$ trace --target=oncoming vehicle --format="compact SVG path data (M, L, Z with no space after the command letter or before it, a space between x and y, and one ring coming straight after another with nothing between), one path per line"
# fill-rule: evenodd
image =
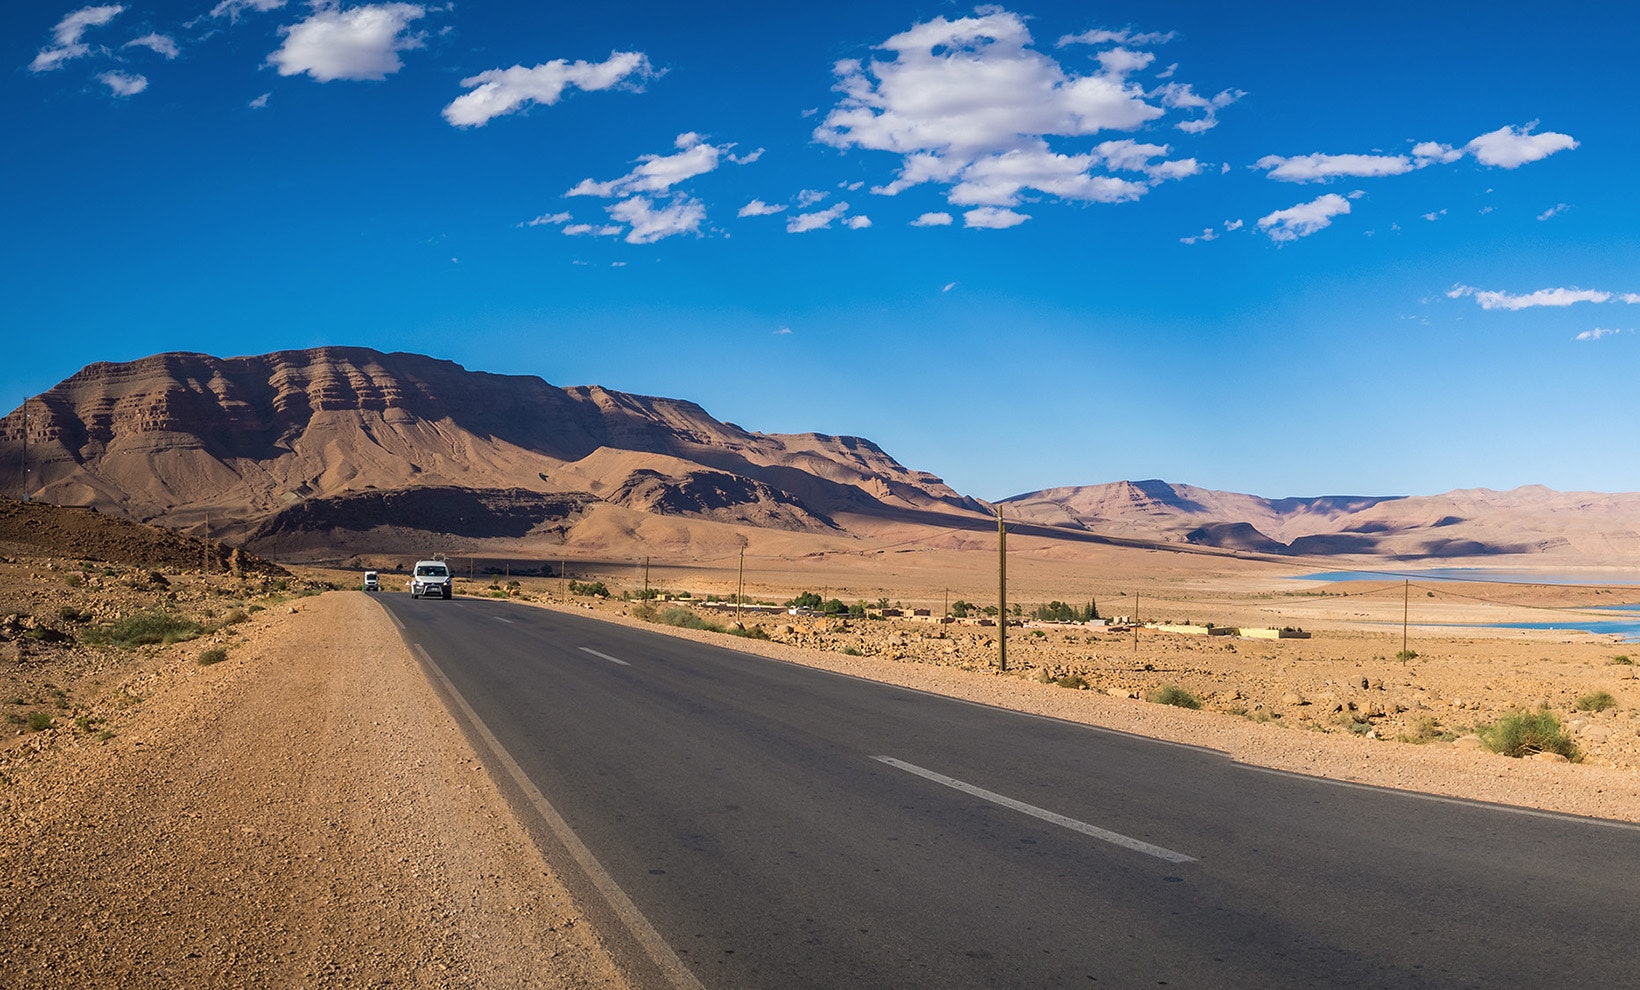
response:
M447 600L452 598L452 578L446 562L434 560L422 560L415 564L412 577L408 583L412 598L437 597Z
M367 592L376 592L380 590L379 581L379 573L374 570L366 570L363 576L363 590Z

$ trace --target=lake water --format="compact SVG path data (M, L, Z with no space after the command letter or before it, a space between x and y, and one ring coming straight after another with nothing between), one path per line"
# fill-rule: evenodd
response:
M1621 636L1625 642L1640 642L1640 605L1601 606L1594 610L1625 614L1625 618L1609 620L1567 618L1557 622L1499 623L1491 628L1547 630L1577 630L1600 634L1609 634Z
M1328 582L1406 580L1417 582L1490 582L1514 584L1544 584L1578 586L1623 586L1640 585L1640 575L1630 571L1541 572L1504 570L1481 568L1439 568L1421 571L1345 571L1325 572L1296 576L1301 579ZM1593 606L1579 611L1606 611L1621 614L1621 618L1606 620L1570 615L1561 620L1546 622L1498 623L1480 628L1584 631L1597 634L1621 636L1625 642L1640 642L1640 605Z
M1376 581L1394 580L1568 585L1577 586L1617 586L1640 585L1640 573L1632 570L1612 571L1578 571L1544 572L1482 568L1435 568L1421 571L1335 571L1296 575L1296 579L1329 582Z

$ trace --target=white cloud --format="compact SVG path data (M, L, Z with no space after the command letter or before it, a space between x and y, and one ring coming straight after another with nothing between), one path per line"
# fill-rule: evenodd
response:
M535 227L533 226L568 224L572 219L572 215L566 211L540 215L530 220L523 222L520 226Z
M1324 182L1341 176L1358 177L1373 177L1403 174L1416 168L1411 158L1403 155L1394 156L1349 154L1331 155L1320 153L1293 157L1269 155L1258 160L1253 167L1269 171L1268 178L1288 182Z
M647 197L635 196L610 206L607 210L611 217L629 227L624 241L633 244L649 244L668 237L691 233L699 235L701 223L705 220L705 210L702 204L686 195L679 194L663 207L657 208L655 202Z
M125 43L122 47L143 47L163 56L168 60L177 58L181 51L176 41L169 36L156 33L150 33Z
M425 16L425 7L404 3L374 4L343 10L332 0L315 0L312 15L299 23L279 28L286 41L268 57L268 64L274 65L281 76L307 74L321 82L337 80L381 80L403 67L398 52L420 48L423 44L422 37L406 33L410 23Z
M1349 201L1345 197L1329 193L1307 203L1299 204L1287 209L1273 212L1257 221L1257 227L1277 243L1289 242L1315 233L1331 225L1333 217L1348 214L1351 209Z
M1576 336L1575 340L1580 341L1588 341L1597 340L1610 335L1621 333L1622 331L1618 329L1606 328L1595 328L1590 330L1581 332Z
M848 218L843 221L844 225L855 230L871 228L872 222L867 215L857 215Z
M941 289L942 293L949 293L958 286L958 282L953 281L945 284Z
M967 211L964 215L964 226L969 228L1004 229L1020 225L1030 219L1029 215L1019 213L1010 209L987 206Z
M210 12L210 16L218 18L227 17L236 22L241 13L245 11L266 12L283 7L287 0L221 0Z
M481 126L495 117L511 113L534 102L549 106L556 104L568 88L597 91L619 87L641 92L644 82L657 76L645 54L636 52L612 52L607 60L597 63L559 59L530 68L519 65L506 69L494 69L463 79L460 84L472 90L455 99L442 110L443 116L451 124L458 127Z
M997 7L979 7L974 16L953 19L936 16L878 45L890 58L840 61L834 69L841 98L814 132L816 139L840 149L858 148L893 153L902 159L896 177L871 191L890 196L925 182L948 186L948 199L955 205L1001 207L1017 205L1028 189L1066 200L1119 203L1145 194L1148 184L1100 173L1109 162L1097 153L1064 154L1051 147L1048 138L1080 138L1111 131L1132 131L1166 115L1169 109L1211 109L1216 101L1196 97L1187 86L1171 83L1152 95L1128 77L1150 65L1154 56L1130 46L1161 43L1170 36L1098 31L1063 37L1061 44L1117 45L1096 53L1097 70L1081 75L1069 72L1054 59L1034 49L1023 17ZM1157 164L1144 174L1150 183L1193 174L1200 168L1193 160Z
M1537 221L1545 221L1554 217L1568 210L1569 206L1564 203L1558 203L1536 217Z
M109 71L97 75L98 79L110 88L113 95L123 97L135 95L144 91L149 85L147 78L139 74L131 74L120 71Z
M942 226L950 226L953 222L952 214L945 212L926 212L911 222L911 226L923 227Z
M1523 309L1543 307L1563 308L1579 303L1605 303L1613 300L1613 294L1605 291L1558 287L1543 289L1527 294L1511 294L1506 292L1481 290L1458 283L1446 293L1449 298L1473 297L1483 310L1519 311ZM1616 297L1620 301L1631 303L1640 301L1640 297L1631 293Z
M1092 29L1079 34L1062 36L1056 43L1057 48L1075 44L1098 45L1113 43L1123 45L1155 45L1167 43L1176 37L1176 32L1134 32L1129 29L1115 30Z
M790 327L782 326L773 331L773 335L780 336L785 336L792 335L793 332Z
M1433 222L1438 220L1442 217L1446 216L1448 211L1444 209L1441 210L1423 214L1422 217L1425 221Z
M248 102L248 107L255 109L261 109L266 107L271 96L271 92L266 92Z
M1224 229L1228 232L1233 232L1241 229L1244 225L1244 221L1240 219L1224 222Z
M1199 234L1180 238L1181 243L1188 245L1193 245L1199 242L1210 242L1218 238L1218 232L1212 227L1202 229L1204 230Z
M1253 167L1268 171L1268 178L1289 182L1325 182L1340 177L1379 177L1403 174L1430 166L1455 163L1468 152L1484 165L1511 168L1546 157L1558 151L1577 147L1577 142L1568 135L1553 133L1531 134L1535 122L1522 128L1505 127L1476 138L1459 150L1435 141L1414 143L1410 154L1313 154L1289 157L1270 154L1259 159Z
M829 228L833 222L841 219L848 210L848 202L839 202L825 210L804 214L797 214L787 219L787 233L800 233Z
M741 218L772 215L785 211L788 207L784 205L773 205L765 203L759 199L753 199L740 209L736 216Z
M797 196L797 208L805 209L826 199L830 194L824 191L809 189L802 189Z
M1475 138L1465 146L1465 150L1473 154L1482 164L1511 169L1539 160L1557 152L1578 148L1578 142L1569 135L1552 132L1531 134L1538 122L1534 121L1520 128L1507 126Z
M570 236L618 236L626 232L626 227L619 225L595 225L583 223L569 224L563 227L563 233Z
M31 71L40 72L55 70L67 61L89 55L93 49L82 40L87 29L105 25L126 8L122 5L85 6L62 17L53 30L54 45L41 49L29 66Z
M608 198L645 193L664 193L680 182L713 171L719 166L720 160L733 145L718 146L705 143L699 134L689 131L674 139L679 152L672 155L651 154L638 157L638 166L620 178L601 182L586 178L567 192L565 196L592 196Z

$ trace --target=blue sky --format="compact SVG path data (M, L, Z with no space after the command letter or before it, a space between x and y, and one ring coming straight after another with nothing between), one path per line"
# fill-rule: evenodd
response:
M9 151L0 158L1 395L8 409L90 363L185 349L225 356L334 343L423 352L481 370L690 399L749 430L859 434L969 494L992 499L1046 487L1152 477L1262 495L1427 494L1465 487L1640 491L1634 443L1640 201L1633 193L1636 15L1620 4L1381 3L1365 8L1296 3L758 4L345 3L250 0L68 4L30 1L0 9Z

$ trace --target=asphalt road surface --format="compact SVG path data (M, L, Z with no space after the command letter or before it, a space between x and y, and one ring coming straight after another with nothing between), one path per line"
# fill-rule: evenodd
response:
M1640 828L1316 780L1240 766L1218 754L886 686L573 615L485 600L417 601L395 594L381 596L543 849L628 972L644 987L1499 987L1640 985L1634 940L1640 916Z

